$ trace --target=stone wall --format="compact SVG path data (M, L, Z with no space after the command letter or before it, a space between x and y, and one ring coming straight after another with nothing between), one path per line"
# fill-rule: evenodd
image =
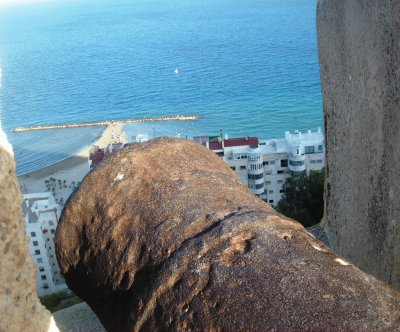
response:
M317 14L318 37L325 126L327 161L327 232L334 250L348 259L365 271L400 288L400 101L400 2L396 0L375 1L365 0L319 0Z
M21 210L22 198L15 173L15 164L12 149L0 127L0 234L1 238L0 245L1 260L0 267L0 332L39 331L58 331L50 314L40 303L36 293L36 274L34 264L28 250L28 244Z

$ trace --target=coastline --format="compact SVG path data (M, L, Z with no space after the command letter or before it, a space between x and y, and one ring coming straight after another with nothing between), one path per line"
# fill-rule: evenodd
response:
M102 132L93 140L87 145L77 152L51 164L43 167L40 167L31 171L26 172L21 174L17 174L17 178L19 178L28 175L36 175L34 174L39 173L42 171L47 173L51 172L53 171L49 169L54 166L56 167L58 164L66 162L73 159L77 159L77 157L83 157L87 155L88 158L89 154L89 151L91 146L95 145L103 134L106 129L107 126L104 126L104 128ZM71 163L71 165L76 164L76 160L75 163Z
M77 153L65 159L53 164L37 170L18 176L18 181L20 185L20 189L23 194L28 193L44 192L47 191L45 181L52 177L66 182L68 185L67 187L57 186L56 198L61 199L64 203L71 194L73 190L72 182L76 184L82 180L89 170L88 159L92 145L104 146L110 144L118 142L121 139L125 139L122 129L123 123L114 122L107 125L96 140Z

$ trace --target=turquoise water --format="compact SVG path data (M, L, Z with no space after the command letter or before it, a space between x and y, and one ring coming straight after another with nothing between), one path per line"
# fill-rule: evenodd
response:
M2 125L14 146L19 174L53 163L83 148L100 132L101 128L68 129L30 133L12 134L12 128L33 125L178 114L200 114L200 121L184 123L160 123L126 126L127 134L146 133L151 137L181 132L182 136L200 134L217 134L221 128L230 135L257 135L263 138L282 137L285 130L312 129L322 125L322 106L320 88L315 25L316 0L206 0L202 1L186 0L159 1L151 0L124 1L118 0L114 2L83 0L0 8L0 66L2 70L2 85L0 89L0 106ZM174 74L177 67L180 74Z

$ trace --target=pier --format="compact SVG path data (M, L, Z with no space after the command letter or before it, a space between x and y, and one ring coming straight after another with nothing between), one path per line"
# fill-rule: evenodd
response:
M67 124L43 125L35 126L14 128L13 131L15 133L19 133L29 131L46 130L53 129L74 128L78 127L101 126L107 126L111 124L116 124L139 123L145 122L166 121L188 121L195 120L199 119L200 115L171 115L173 116L152 117L115 120L96 121L90 122L83 122Z

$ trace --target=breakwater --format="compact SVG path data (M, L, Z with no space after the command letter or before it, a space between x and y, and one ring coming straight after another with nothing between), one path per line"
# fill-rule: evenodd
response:
M24 127L14 128L13 131L15 133L19 133L29 131L46 130L53 129L74 128L78 127L101 126L107 126L111 124L139 123L144 122L167 121L188 121L195 120L199 119L200 115L173 115L171 116L153 117L135 118L131 119L113 120L96 121L88 122L83 122L67 124L42 125L36 126Z

